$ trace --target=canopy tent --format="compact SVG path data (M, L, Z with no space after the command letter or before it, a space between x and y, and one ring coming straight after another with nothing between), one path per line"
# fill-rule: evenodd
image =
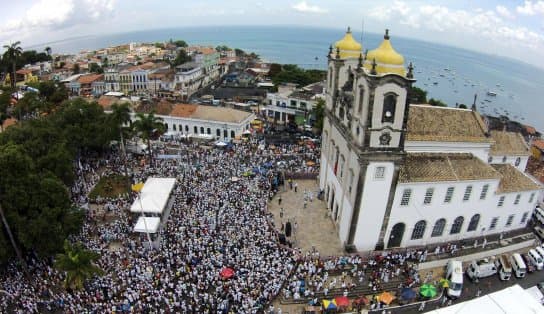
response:
M133 203L130 209L131 212L136 213L143 213L162 214L170 197L170 194L175 186L176 180L175 178L159 178L149 177L138 196Z
M157 233L158 230L160 225L160 218L158 217L146 217L143 216L139 217L135 226L134 227L134 232L145 233Z
M508 314L543 313L543 307L533 296L518 285L515 285L499 291L477 298L450 306L427 312L434 314L474 313L485 314L508 313Z
M215 143L215 146L222 147L227 146L228 144L222 141L219 141Z

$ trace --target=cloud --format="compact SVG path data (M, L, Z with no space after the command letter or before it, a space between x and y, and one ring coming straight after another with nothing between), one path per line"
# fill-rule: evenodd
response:
M308 13L319 13L317 14L329 12L328 11L328 10L318 7L320 6L314 5L309 5L306 1L302 1L292 6L293 9L299 12Z
M0 39L17 37L19 39L37 33L57 30L70 27L75 25L86 24L92 22L109 15L114 11L114 0L40 0L27 9L25 14L11 19L0 25Z
M533 2L534 1L525 1L523 6L517 6L516 9L517 12L522 15L531 15L529 16L538 15L544 15L544 1L541 0Z
M514 14L511 13L508 8L505 7L501 5L497 5L496 7L496 11L500 16L508 19L512 19L515 18Z

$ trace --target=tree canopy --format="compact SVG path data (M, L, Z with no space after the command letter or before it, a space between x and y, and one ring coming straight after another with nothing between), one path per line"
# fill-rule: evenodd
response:
M427 102L427 91L424 90L415 86L412 86L409 91L409 100L411 103L422 104L426 104Z
M171 63L171 67L173 68L179 65L183 64L192 60L192 59L183 48L178 53L176 57Z
M277 73L272 73L271 78L274 84L278 85L282 83L294 83L299 86L303 86L324 80L326 76L326 72L322 70L314 70L316 69L306 70L301 68L296 65L290 64L282 65L280 72L274 71Z

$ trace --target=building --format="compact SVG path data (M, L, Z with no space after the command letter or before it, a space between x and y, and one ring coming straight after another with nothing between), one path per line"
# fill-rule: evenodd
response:
M349 29L344 37L330 47L325 97L326 103L322 142L320 183L333 221L337 224L339 236L347 250L378 250L398 247L419 246L499 233L525 227L541 191L539 186L523 172L528 159L528 149L522 137L512 133L501 131L490 132L477 110L437 107L426 105L410 105L407 97L408 91L414 81L412 64L405 68L404 57L394 50L387 30L379 47L364 54L362 45L354 40Z
M243 111L229 108L189 104L177 104L170 107L167 112L155 113L156 116L162 118L167 130L168 134L175 135L210 136L216 139L227 140L231 140L240 137L244 132L250 128L250 122L255 119L255 115L251 112Z
M277 123L286 124L291 123L304 124L311 120L311 112L314 109L318 99L324 98L323 89L313 89L314 85L320 85L316 83L308 86L308 87L297 89L291 84L279 86L277 93L267 93L267 99L264 101L268 104L263 109L265 115L268 119Z
M538 139L536 139L532 141L531 150L532 157L541 162L544 162L544 140Z

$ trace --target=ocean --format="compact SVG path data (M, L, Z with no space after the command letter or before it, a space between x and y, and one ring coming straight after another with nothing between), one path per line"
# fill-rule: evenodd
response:
M460 48L400 37L396 37L392 29L391 41L395 49L404 56L406 65L413 61L416 86L428 91L428 98L440 99L450 106L463 103L470 107L476 93L477 97L476 105L479 111L485 114L508 116L513 120L536 127L540 131L544 131L544 119L542 93L544 86L544 69L511 59L467 50ZM54 53L74 53L84 50L94 50L110 46L134 42L152 42L182 39L190 44L223 45L257 53L262 59L273 62L295 64L305 68L318 69L326 69L326 56L330 45L343 37L345 30L315 28L292 26L288 27L262 26L211 26L203 27L147 30L107 35L78 37L24 48L41 50L46 46L50 46ZM362 41L363 49L375 49L383 38L382 34L365 33ZM361 32L354 31L353 35L357 40L361 40ZM497 96L487 96L488 92L495 93Z

